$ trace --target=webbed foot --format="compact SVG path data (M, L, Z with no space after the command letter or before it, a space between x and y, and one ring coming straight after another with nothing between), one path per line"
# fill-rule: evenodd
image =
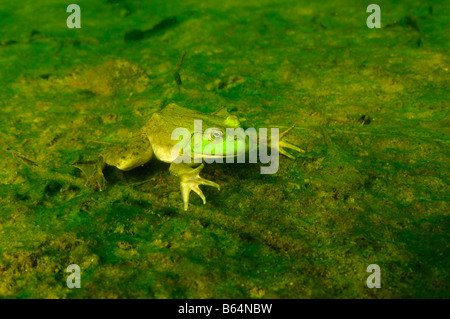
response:
M102 171L105 165L103 161L100 159L96 161L75 162L71 165L81 170L86 180L85 185L90 186L101 191L105 189L107 184L106 180L103 175Z

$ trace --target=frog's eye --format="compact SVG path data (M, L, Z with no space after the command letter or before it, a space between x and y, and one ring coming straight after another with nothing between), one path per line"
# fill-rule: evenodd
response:
M223 134L221 130L217 129L212 129L210 133L210 137L212 141L213 140L217 138L222 138Z

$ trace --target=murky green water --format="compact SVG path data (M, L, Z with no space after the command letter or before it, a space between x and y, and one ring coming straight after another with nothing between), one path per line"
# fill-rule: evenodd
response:
M0 297L13 298L449 298L449 213L449 7L446 1L380 1L382 29L369 29L366 25L368 2L344 0L319 2L303 1L156 1L116 0L76 1L81 8L81 29L69 29L66 25L68 3L61 1L1 1L0 6L0 157ZM210 164L203 171L203 176L221 185L221 191L204 186L206 205L193 193L187 213L183 209L178 180L168 173L168 164L153 161L128 173L108 166L104 173L109 185L102 193L85 186L81 172L69 164L95 159L99 152L115 144L124 144L143 126L151 115L172 101L194 110L211 113L224 104L251 127L297 127L286 139L307 151L293 160L282 156L278 173L273 175L260 175L259 164ZM66 267L72 263L81 266L81 289L68 289ZM366 266L377 263L381 270L381 289L368 289ZM186 54L180 73L185 90L179 91L172 74L184 50Z

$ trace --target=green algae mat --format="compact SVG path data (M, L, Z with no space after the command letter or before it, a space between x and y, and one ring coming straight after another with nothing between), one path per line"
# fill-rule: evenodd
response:
M449 298L449 102L449 7L447 1L379 1L381 28L367 27L369 1L294 1L254 0L206 1L78 0L81 28L69 28L71 11L67 12L68 1L18 1L0 1L0 297L7 298ZM202 176L219 184L222 190L203 186L206 204L192 192L188 211L184 211L177 178L169 174L169 164L153 160L133 170L123 171L109 165L103 172L108 185L102 192L86 184L85 176L73 163L94 161L103 150L127 143L155 112L172 102L190 110L211 113L224 105L248 127L295 127L285 139L305 150L293 159L281 156L277 174L260 174L261 163L209 164L203 169ZM81 288L68 287L68 266L77 265ZM378 287L370 286L372 274ZM183 64L178 64L184 51Z

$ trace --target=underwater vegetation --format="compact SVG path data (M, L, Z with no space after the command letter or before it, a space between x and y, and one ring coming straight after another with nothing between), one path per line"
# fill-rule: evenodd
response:
M54 0L20 2L3 0L0 6L0 298L449 298L449 154L449 7L446 1L377 1L381 9L381 28L369 29L366 25L368 2L346 0L317 2L261 0L197 1L82 0L75 2L81 7L81 28L67 28L67 3ZM127 172L108 166L103 171L108 186L102 191L85 185L84 175L72 163L95 160L104 149L128 143L149 118L171 102L192 110L210 114L223 105L250 127L279 127L281 131L296 125L285 140L304 149L294 160L281 156L277 174L260 174L260 164L206 164L201 176L220 185L220 192L211 187L202 187L207 203L193 193L188 210L184 211L177 179L169 173L169 164L154 160ZM81 267L81 288L68 289L66 268L73 263ZM381 288L367 288L368 265L379 264L381 271ZM174 71L184 51L186 56L174 80Z

